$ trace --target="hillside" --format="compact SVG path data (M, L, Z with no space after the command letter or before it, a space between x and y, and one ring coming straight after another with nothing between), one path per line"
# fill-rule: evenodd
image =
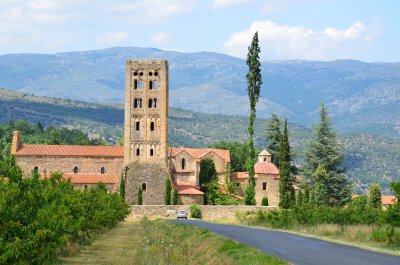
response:
M44 97L33 96L3 89L0 93L0 109L4 115L0 115L0 123L6 122L8 118L10 107L14 108L13 115L15 119L21 118L33 122L40 122L44 125L50 125L65 126L69 128L79 128L90 134L99 134L112 144L122 135L123 115L123 109L121 105L105 105ZM365 191L369 184L373 182L379 182L387 189L389 181L400 179L400 140L363 134L341 135L340 140L344 147L346 158L346 165L350 177L356 181L355 191ZM200 147L208 146L219 141L244 141L248 138L247 129L248 118L243 116L207 114L172 108L171 107L169 121L169 141L173 146ZM291 143L297 162L301 162L307 140L311 137L311 129L291 123L289 126ZM256 124L255 144L260 148L266 145L264 133L267 119L257 119Z
M248 69L244 60L222 54L206 52L194 53L184 53L147 48L138 48L128 47L89 51L49 54L12 54L0 56L0 87L38 95L94 102L123 102L125 78L125 59L130 58L168 58L170 69L170 102L172 107L181 108L199 112L222 114L246 115L248 110L245 74ZM327 104L332 114L337 128L343 133L365 133L396 137L400 136L400 96L400 63L368 63L351 60L340 60L327 62L299 61L262 62L263 84L258 111L258 117L268 117L272 112L287 116L291 121L308 127L316 117L316 111L321 101Z

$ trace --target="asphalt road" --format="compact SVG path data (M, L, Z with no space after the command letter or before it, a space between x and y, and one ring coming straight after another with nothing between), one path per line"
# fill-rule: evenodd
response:
M366 250L358 248L306 237L301 236L289 233L244 227L232 225L216 224L195 220L169 220L172 222L197 226L211 231L215 233L234 240L238 242L258 249L268 255L275 256L288 261L294 264L303 265L373 265L377 264L388 265L400 265L400 256L389 255Z

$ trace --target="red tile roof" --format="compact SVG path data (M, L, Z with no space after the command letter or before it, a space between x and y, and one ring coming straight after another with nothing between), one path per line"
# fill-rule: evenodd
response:
M279 174L279 170L273 163L265 162L259 162L255 164L254 169L256 174L270 174L277 175Z
M248 177L248 173L246 172L234 172L232 175L233 178L238 179L247 179Z
M392 205L396 204L397 200L395 196L387 196L383 195L382 198L382 205Z
M69 145L43 145L23 144L17 152L16 155L19 156L76 156L99 157L123 157L124 153L123 146L91 146Z
M194 185L181 185L177 184L178 194L187 195L204 195L204 192L201 191L200 188Z
M169 154L170 157L174 157L180 153L180 152L185 151L190 155L195 158L200 159L210 153L214 153L224 159L225 161L230 163L230 151L228 150L217 149L207 148L170 148Z

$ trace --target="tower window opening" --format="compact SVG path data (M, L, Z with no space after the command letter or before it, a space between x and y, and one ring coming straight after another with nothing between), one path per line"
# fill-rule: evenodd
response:
M155 71L154 76L158 76L158 72L156 72Z
M135 76L139 75L138 74L136 71L132 74Z
M142 99L134 99L134 108L142 108Z
M150 124L150 131L154 131L155 129L155 124L156 123L152 122Z
M153 84L153 88L156 89L158 88L158 81L156 80L154 80Z
M149 89L152 90L153 88L153 81L149 81Z
M153 99L153 108L157 108L157 99Z
M38 170L38 166L35 166L33 170L34 173L37 174L38 174L39 168Z
M143 72L139 72L141 73L138 75L143 76Z
M266 160L268 159L264 158L264 162L268 161Z
M138 84L139 89L142 89L143 87L143 81L141 80L139 80L139 86Z
M154 149L151 148L150 151L150 156L154 156Z
M181 161L181 166L183 171L186 167L186 160L183 158Z
M75 166L73 169L73 173L76 174L77 174L79 170L78 167Z
M136 156L140 156L140 149L138 147L136 150Z
M138 80L135 79L134 82L134 89L137 89L138 87Z
M263 182L262 185L262 190L265 190L263 191L267 190L267 182Z
M140 129L140 122L138 121L135 123L136 131L139 131Z
M154 74L151 72L149 72L149 76L152 76Z
M147 189L146 185L147 187L146 183L142 183L142 191L146 191L146 187Z
M105 167L101 167L100 173L103 174L105 174Z
M153 103L152 105L153 101L154 100L150 99L148 101L148 108L152 108L153 107Z

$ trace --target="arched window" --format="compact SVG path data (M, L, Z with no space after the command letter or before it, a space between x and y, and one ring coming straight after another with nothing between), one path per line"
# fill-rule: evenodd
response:
M149 81L149 89L152 90L153 88L153 82L151 81Z
M181 166L183 171L186 167L186 160L183 158L181 161Z
M101 167L101 171L100 169L101 173L100 171L101 174L105 174L105 167Z
M157 99L153 99L153 108L157 108Z
M150 156L153 156L154 154L154 149L151 148L150 151Z
M146 185L147 187L146 183L142 183L142 191L146 191L146 187L147 189Z
M37 174L38 174L39 171L38 166L35 166L33 170L34 173Z
M140 156L140 149L138 147L136 150L136 156Z
M153 84L153 88L156 89L158 88L158 81L156 80L154 80Z
M139 131L140 129L140 123L138 120L136 123L136 131Z
M143 87L143 81L141 80L139 80L139 86L138 84L139 89L142 89Z
M155 124L156 123L152 122L150 124L150 131L154 131L155 129Z
M148 108L152 108L153 107L153 103L152 105L153 101L154 100L150 99L148 101Z
M73 169L73 173L76 174L77 174L79 170L78 167L75 166Z
M134 82L134 89L137 89L138 87L138 80L135 79Z

